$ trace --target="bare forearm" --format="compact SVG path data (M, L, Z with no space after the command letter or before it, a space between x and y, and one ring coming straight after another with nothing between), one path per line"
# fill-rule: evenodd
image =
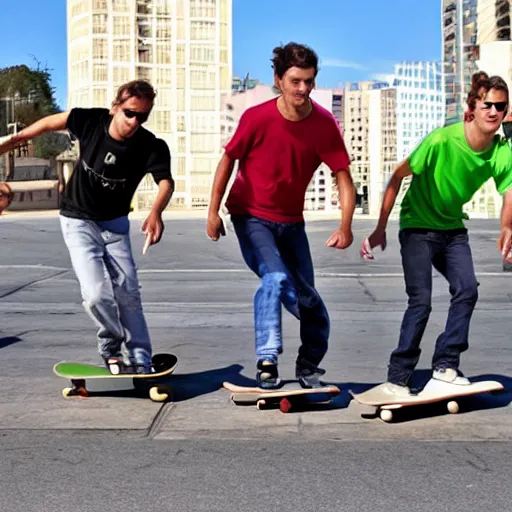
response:
M33 123L16 134L12 136L11 140L15 143L25 142L43 134L43 133L62 130L66 128L66 124L69 113L67 112L60 113L45 117Z
M66 128L66 123L70 112L61 113L45 117L35 122L17 133L3 139L0 145L0 154L10 151L24 143L47 132L63 130Z
M231 160L225 153L219 162L213 182L209 210L209 214L217 214L220 209L222 198L223 198L230 178L233 171L234 164L234 160Z
M169 203L172 197L173 191L173 186L171 180L165 179L159 182L158 189L158 193L154 203L152 207L152 213L156 213L161 215Z
M402 178L393 175L388 184L385 191L383 198L378 222L377 227L379 229L385 230L387 225L388 220L397 198L402 182Z
M405 160L397 166L386 188L382 202L377 229L381 230L385 230L387 225L388 220L397 198L403 179L408 176L412 176L412 171L407 160Z
M336 175L336 180L338 189L340 205L342 212L342 219L341 226L343 230L348 230L351 228L355 206L356 192L351 175L349 171L339 171Z

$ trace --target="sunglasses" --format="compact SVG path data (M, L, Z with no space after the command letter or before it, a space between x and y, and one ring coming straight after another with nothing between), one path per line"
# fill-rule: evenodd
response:
M123 112L126 117L130 119L135 118L136 118L140 125L147 121L149 114L148 112L138 112L133 110L127 109L123 109Z
M503 112L506 108L508 104L507 102L494 102L484 101L483 104L484 105L483 109L487 110L489 109L490 110L493 106L495 107L497 112Z

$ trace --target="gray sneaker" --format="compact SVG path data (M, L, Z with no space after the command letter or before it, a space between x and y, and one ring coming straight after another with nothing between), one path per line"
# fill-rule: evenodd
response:
M257 372L256 379L259 387L263 389L278 389L281 385L281 381L279 377L278 369L277 364L267 361L263 360L259 360L257 364Z
M323 369L322 369L303 358L298 358L296 362L296 377L302 387L307 389L312 388L316 388L325 386L325 382L322 382L321 377L327 372Z

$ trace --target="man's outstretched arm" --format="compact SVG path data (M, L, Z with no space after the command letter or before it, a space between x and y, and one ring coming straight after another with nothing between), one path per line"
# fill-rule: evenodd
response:
M63 113L54 114L40 119L17 133L6 138L0 145L0 155L12 150L18 146L47 132L58 131L66 129L67 121L69 116L69 112L61 112Z

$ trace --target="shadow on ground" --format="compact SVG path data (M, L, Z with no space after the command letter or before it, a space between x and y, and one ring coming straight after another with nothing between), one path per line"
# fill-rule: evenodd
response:
M24 341L22 339L17 336L6 336L8 337L4 337L0 338L0 349L6 348L7 347L18 342Z

